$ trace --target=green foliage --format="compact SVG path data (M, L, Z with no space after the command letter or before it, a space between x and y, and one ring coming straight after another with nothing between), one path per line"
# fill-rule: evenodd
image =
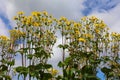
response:
M19 73L19 76L21 75L25 75L23 76L26 77L28 73L28 68L21 66L15 68L17 73ZM19 79L19 77L17 78Z
M98 80L100 79L96 76L98 67L105 75L107 80L112 79L116 79L116 78L120 79L120 58L119 54L120 50L120 34L115 32L109 32L109 28L107 26L103 21L99 19L94 16L90 17L85 17L81 18L79 22L73 21L68 19L64 17L62 17L59 19L54 18L45 11L41 12L37 12L35 11L29 16L25 16L23 12L18 12L14 19L15 19L17 25L16 25L15 29L11 30L10 31L10 38L7 37L2 35L0 37L0 57L1 55L0 64L0 80L12 80L12 73L16 73L19 80L20 76L21 77L25 80L28 75L29 79L29 80L34 79L32 78L39 80ZM62 74L58 74L58 71L53 68L52 64L49 64L48 61L51 57L52 54L53 56L53 51L52 50L54 45L58 37L61 37L62 44L58 43L58 48L61 48L62 58L63 59L59 62L57 66L61 68L62 68ZM16 57L17 55L21 55L21 66L14 67L16 62ZM61 34L57 37L56 34Z

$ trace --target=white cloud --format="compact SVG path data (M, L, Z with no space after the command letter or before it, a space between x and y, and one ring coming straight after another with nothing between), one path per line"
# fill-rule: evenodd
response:
M35 0L37 1L31 0L0 0L1 4L0 2L0 12L1 10L0 14L4 14L4 16L10 20L10 24L11 24L13 28L15 26L15 22L12 20L14 16L15 16L18 11L23 11L28 15L33 11L41 11L46 10L48 13L53 15L54 16L58 18L62 16L64 16L68 18L69 19L79 20L81 17L82 15L83 17L81 10L85 7L82 4L84 0L78 0L80 1L76 0Z
M5 2L7 1L1 0L0 1L0 14L5 14L6 12L6 5Z
M45 10L47 11L54 16L58 18L61 16L64 16L70 19L78 20L83 16L82 11L82 10L86 8L85 7L82 3L85 1L83 0L78 0L80 1L76 0L39 0L35 1L31 0L0 0L1 1L0 6L0 10L1 10L0 14L1 13L7 14L6 15L13 25L13 23L14 23L12 19L14 15L15 16L18 11L23 11L27 14L29 14L33 11L40 11ZM94 12L94 11L89 15L94 15L100 18L105 21L106 24L111 27L113 31L117 31L118 32L120 31L118 26L120 25L119 20L120 22L119 16L120 18L119 14L120 14L119 8L120 10L120 5L117 5L116 7L112 9L107 12L100 13L98 12ZM115 1L113 2L120 2L117 0Z
M80 12L83 8L82 2L84 1L82 0L77 1L79 0L35 0L37 1L29 0L5 0L7 1L2 0L2 1L4 5L0 6L3 9L4 6L6 8L3 10L5 14L6 13L9 19L11 20L14 15L16 15L16 12L21 11L23 11L27 14L29 14L33 11L37 11L35 10L40 11L41 11L45 10L49 12L51 14L56 17L64 16L70 19L77 19L81 17L82 15L82 13Z
M120 13L119 8L120 10L120 4L117 5L117 6L109 11L103 13L95 12L94 11L88 16L92 16L93 15L103 20L104 20L105 23L110 27L110 31L120 32Z
M44 10L49 11L47 12L58 18L61 16L64 16L70 19L78 20L83 16L82 11L82 10L86 7L82 5L84 4L82 4L84 0L0 0L1 4L0 2L0 11L1 11L0 13L5 14L7 18L11 21L12 24L14 24L13 19L12 21L13 16L15 16L18 11L23 11L27 14L29 14L33 11L40 11ZM119 8L120 10L120 5L117 6L111 10L110 10L107 12L102 13L96 12L93 11L90 15L94 15L101 19L105 21L106 24L110 27L111 31L115 31L120 32L120 15L119 15L120 13ZM57 48L57 46L60 42L61 44L61 38L59 38L55 46L54 47L54 51L53 49L54 54L54 58L53 56L52 58L49 62L53 63L56 68L57 66L57 64L59 60L61 60L62 57L59 55L63 55L61 54L61 50ZM6 28L4 23L1 18L0 21L0 34L7 34L5 35L9 34L7 32L7 28ZM20 59L17 59L16 64L16 65L20 65Z
M4 35L8 36L8 30L5 25L1 18L0 19L0 35Z

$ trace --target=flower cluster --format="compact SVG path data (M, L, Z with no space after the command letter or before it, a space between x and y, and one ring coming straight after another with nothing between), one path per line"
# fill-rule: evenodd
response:
M120 42L120 33L112 32L111 35L112 38L116 40L119 40Z
M10 32L10 36L15 38L16 39L17 39L21 37L25 36L25 33L19 30L14 29L9 31Z
M91 78L91 76L96 77L97 69L99 67L104 70L106 68L100 67L101 63L103 64L110 63L111 61L111 66L108 65L111 69L114 68L116 69L111 70L113 75L113 73L119 73L120 69L114 65L118 65L117 61L119 61L120 43L120 33L112 32L110 34L108 26L103 21L98 18L94 16L88 17L86 16L80 19L80 21L76 21L70 20L65 17L61 17L58 19L54 18L51 14L50 16L46 11L39 12L37 11L31 12L30 16L26 16L23 11L19 12L18 12L14 19L16 21L16 25L15 29L9 31L10 35L10 40L8 37L1 35L0 38L0 47L4 48L5 49L1 49L4 55L8 52L9 53L20 53L22 59L21 60L22 66L20 66L16 68L16 72L24 76L24 80L29 74L29 79L34 78L43 80L56 79L67 80L71 79L74 80L78 79L83 80L81 79L91 80L98 79L96 78ZM61 37L62 41L60 45L57 47L62 48L63 53L62 56L63 60L57 65L60 67L62 67L63 71L63 76L59 75L57 70L52 68L52 65L47 63L47 62L51 56L53 47L57 40L57 38ZM16 56L13 54L9 54L11 55L7 55L7 57L12 57ZM9 66L14 65L14 61L11 63L8 62ZM29 65L27 66L26 64L29 59ZM65 53L69 54L68 58ZM118 70L118 72L117 72L113 70ZM15 49L18 48L16 52ZM104 72L108 74L110 73ZM88 77L85 76L87 75Z
M34 26L34 27L40 27L45 25L49 26L52 25L53 21L54 20L53 17L51 15L48 15L48 13L46 11L43 11L43 12L38 12L38 11L35 11L31 13L31 15L30 16L25 16L23 12L18 12L18 15L14 17L14 20L16 20L16 22L20 23L21 25L23 25L23 26ZM22 23L22 24L21 24Z
M2 35L0 36L0 40L6 41L10 39L6 36Z

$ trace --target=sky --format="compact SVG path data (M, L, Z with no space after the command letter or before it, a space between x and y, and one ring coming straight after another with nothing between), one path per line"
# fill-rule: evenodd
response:
M0 35L4 35L9 36L8 30L13 28L14 26L15 28L15 22L13 21L13 17L15 16L18 11L23 11L28 15L33 11L41 11L46 10L50 15L51 13L54 17L58 18L62 16L64 16L68 18L69 19L76 20L76 21L80 20L81 17L86 16L93 16L93 15L101 19L110 27L110 31L116 32L120 32L120 0L0 0ZM53 58L49 61L57 64L60 58L57 52L61 51L60 49L56 49L58 43L61 43L61 39L60 37L54 47L53 52L55 53ZM19 59L17 62L17 65L19 65ZM103 78L100 80L104 80Z

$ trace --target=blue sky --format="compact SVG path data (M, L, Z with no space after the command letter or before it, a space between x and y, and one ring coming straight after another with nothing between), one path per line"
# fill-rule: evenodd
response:
M61 16L64 16L68 18L68 19L72 19L78 21L81 17L86 16L91 16L93 15L103 20L111 29L110 31L120 32L120 0L0 0L0 35L3 34L8 36L8 30L13 28L14 26L15 28L15 23L12 18L16 15L16 12L20 11L24 11L28 16L30 13L30 12L38 10L36 11L39 11L45 10L49 13L58 18ZM52 62L57 63L60 59L58 54L53 55L55 56L49 61ZM54 51L55 54L58 51L58 49L56 49L57 44L56 44L53 51ZM101 73L96 75L100 76L102 75L104 77L102 73L100 72ZM61 41L60 38L57 42L58 43L62 42ZM20 61L18 59L17 64L18 65ZM55 59L56 59L56 61L52 61Z
M104 13L104 11L108 11L107 12L111 10L112 9L113 9L119 4L120 0L85 0L83 3L83 4L85 7L86 8L82 10L82 13L87 16L88 15L91 13L93 12L91 11L96 11L100 13Z

